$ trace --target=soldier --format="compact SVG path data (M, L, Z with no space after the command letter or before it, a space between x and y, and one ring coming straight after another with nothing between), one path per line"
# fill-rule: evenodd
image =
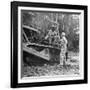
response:
M45 38L46 39L50 40L49 41L49 44L53 43L52 42L52 33L53 33L51 29L50 29L48 33Z
M50 40L49 41L49 44L53 44L54 38L54 34L55 26L52 26L45 38L46 39Z
M60 65L64 65L66 62L66 58L67 46L68 41L67 40L65 36L65 33L63 31L61 35L61 41L60 39L61 44L61 48L60 57Z
M60 39L60 38L59 34L55 31L54 32L54 44L59 45Z

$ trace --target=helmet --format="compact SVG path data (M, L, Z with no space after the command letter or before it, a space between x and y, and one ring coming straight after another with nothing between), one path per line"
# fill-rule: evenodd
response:
M61 35L64 36L66 35L63 31Z

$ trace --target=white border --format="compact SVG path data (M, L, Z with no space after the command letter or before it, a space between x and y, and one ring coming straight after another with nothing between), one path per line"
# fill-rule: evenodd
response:
M30 83L34 82L38 82L53 81L57 81L72 80L80 80L84 79L84 44L83 46L84 38L84 11L82 10L66 9L58 9L46 8L42 8L28 7L18 7L18 83L28 83L32 82ZM41 11L47 11L62 12L76 12L81 13L80 18L80 47L79 45L80 51L80 75L76 76L78 75L68 75L70 76L66 75L62 75L55 77L57 76L51 77L49 76L45 77L47 76L41 77L35 77L31 78L33 77L28 77L21 79L21 8L22 10L26 10Z

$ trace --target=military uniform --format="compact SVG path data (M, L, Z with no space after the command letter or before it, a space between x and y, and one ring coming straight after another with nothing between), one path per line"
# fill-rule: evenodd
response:
M53 36L54 34L52 30L50 29L46 37L44 38L49 40L49 44L52 44L54 36L53 38Z
M62 37L60 41L61 41L61 46L60 59L60 65L61 65L65 64L66 60L66 56L67 48L67 43L68 43L64 33L63 33Z
M58 32L55 32L54 39L54 44L60 45L59 44L60 40L60 36L56 33Z

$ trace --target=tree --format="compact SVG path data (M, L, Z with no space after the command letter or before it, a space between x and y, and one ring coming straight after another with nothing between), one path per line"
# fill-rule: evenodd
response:
M22 23L25 25L30 26L39 30L41 33L40 37L41 39L45 37L45 35L49 32L47 31L51 28L52 24L57 23L58 23L57 31L58 31L60 35L63 31L64 32L66 33L66 36L68 40L68 49L71 50L78 50L79 44L79 33L76 32L79 32L79 14L61 13L63 12L57 13L50 12L52 13L46 12L38 12L34 11L36 12L27 11L23 11L22 14Z

